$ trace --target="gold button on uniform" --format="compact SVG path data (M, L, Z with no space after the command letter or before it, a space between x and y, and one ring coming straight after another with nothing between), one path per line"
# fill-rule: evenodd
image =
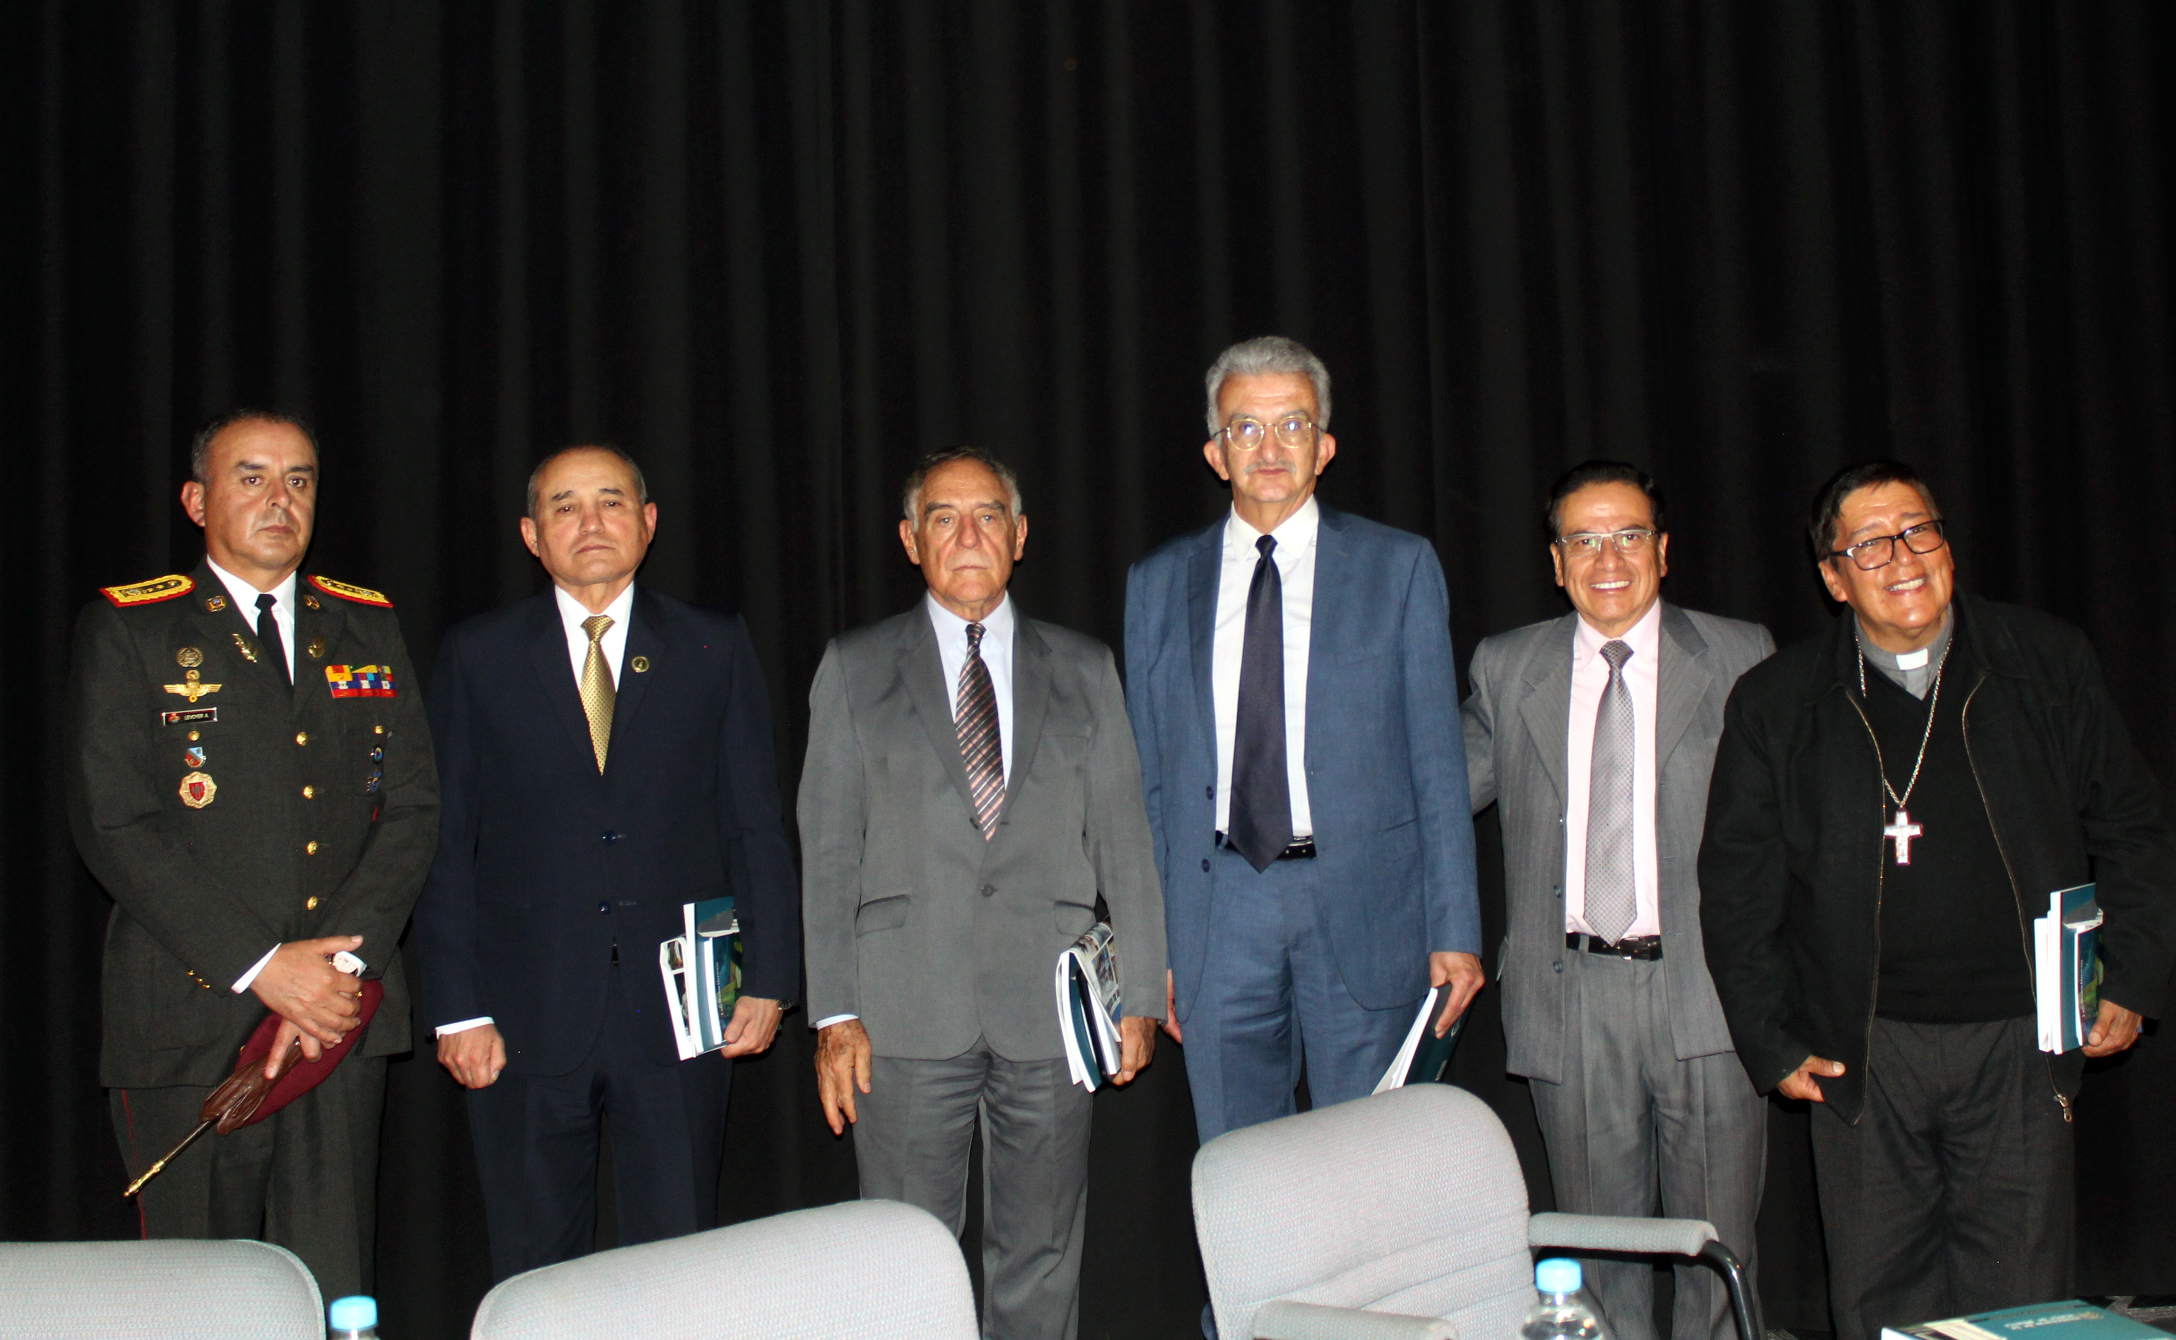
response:
M373 728L374 734L379 735L383 735L385 732L385 728L381 725L375 725Z
M306 746L309 738L308 733L305 731L296 733L295 741L298 746Z
M319 848L319 843L315 840L310 840L306 845L306 854L314 856L317 852Z
M313 895L306 900L306 910L315 911L319 904L319 897Z
M302 789L303 798L308 799L314 798L314 786L309 785L305 785Z

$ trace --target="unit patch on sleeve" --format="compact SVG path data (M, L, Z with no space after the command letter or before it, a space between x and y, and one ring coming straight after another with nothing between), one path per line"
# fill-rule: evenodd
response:
M325 671L331 695L334 699L375 697L388 698L397 696L392 667L375 665L353 666L335 664L326 666Z
M101 588L101 593L115 606L121 608L173 599L186 595L195 588L193 579L185 575L173 574L134 584Z
M309 578L310 583L326 593L351 602L385 608L392 608L392 602L380 592L312 574Z

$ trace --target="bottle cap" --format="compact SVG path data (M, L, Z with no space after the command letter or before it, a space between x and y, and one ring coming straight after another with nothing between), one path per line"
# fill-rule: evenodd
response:
M1549 1258L1536 1263L1535 1284L1539 1292L1566 1294L1580 1291L1583 1282L1581 1265L1577 1260L1566 1258Z
M374 1297L356 1295L336 1299L328 1307L329 1328L334 1331L355 1331L375 1328L378 1322L378 1309Z

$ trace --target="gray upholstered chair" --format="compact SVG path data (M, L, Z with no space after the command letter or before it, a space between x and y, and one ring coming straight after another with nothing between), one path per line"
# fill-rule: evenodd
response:
M1743 1340L1761 1340L1759 1317L1736 1260L1704 1221L1528 1213L1525 1186L1513 1147L1500 1122L1480 1099L1448 1084L1420 1084L1227 1133L1200 1149L1193 1166L1192 1191L1197 1232L1220 1336L1234 1340L1512 1340L1533 1298L1533 1249L1694 1256L1714 1264L1728 1278Z
M612 1250L527 1272L500 1283L483 1299L473 1324L472 1340L514 1340L546 1334L565 1340L976 1340L977 1325L970 1281L957 1241L933 1215L890 1201L858 1201L787 1213L669 1240Z
M317 1284L298 1258L285 1249L260 1242L156 1240L0 1244L0 1340L311 1340L324 1340L327 1321Z

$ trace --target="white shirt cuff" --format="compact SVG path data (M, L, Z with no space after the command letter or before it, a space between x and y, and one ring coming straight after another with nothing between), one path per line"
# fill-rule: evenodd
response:
M247 991L255 979L281 946L276 943L272 948L241 976L236 980L231 989L234 994L240 995Z
M494 1023L493 1017L483 1016L438 1026L434 1029L434 1035L440 1038Z
M857 1019L859 1015L851 1013L844 1013L827 1017L816 1022L815 1027L820 1030L838 1023Z

